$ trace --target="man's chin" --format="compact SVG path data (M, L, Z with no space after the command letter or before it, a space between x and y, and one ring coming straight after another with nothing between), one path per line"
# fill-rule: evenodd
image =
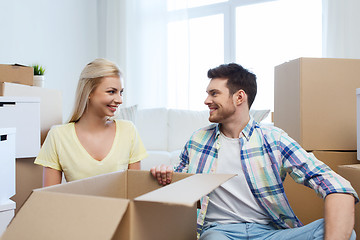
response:
M208 120L212 123L219 123L219 119L213 118L210 116Z

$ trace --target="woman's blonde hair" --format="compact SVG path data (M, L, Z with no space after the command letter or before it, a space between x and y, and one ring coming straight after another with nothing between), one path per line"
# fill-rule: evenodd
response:
M113 76L117 76L122 78L122 74L118 66L114 63L108 60L102 58L98 58L86 65L81 73L78 84L76 92L76 96L74 108L72 115L69 122L76 122L80 119L84 112L87 106L89 96L96 87L100 84L102 77Z

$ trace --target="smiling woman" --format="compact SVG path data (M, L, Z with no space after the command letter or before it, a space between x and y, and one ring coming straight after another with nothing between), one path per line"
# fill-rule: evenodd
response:
M73 113L69 123L59 126L54 127L50 130L38 156L34 163L44 166L44 171L43 186L47 186L61 183L62 171L67 181L71 181L75 180L125 169L140 169L140 161L147 156L146 151L135 127L131 122L123 120L110 120L114 115L115 111L122 102L122 96L123 90L121 80L122 75L116 64L104 59L96 59L85 67L81 74L78 85L76 95L76 101Z

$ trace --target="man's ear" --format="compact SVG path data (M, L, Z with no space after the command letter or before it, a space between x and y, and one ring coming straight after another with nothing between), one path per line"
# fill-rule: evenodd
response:
M238 91L234 93L234 99L235 105L239 106L240 105L245 102L247 102L247 95L244 90L241 89L239 90Z

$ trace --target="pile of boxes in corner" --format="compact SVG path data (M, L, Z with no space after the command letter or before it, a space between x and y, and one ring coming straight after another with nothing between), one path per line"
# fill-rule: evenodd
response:
M356 191L360 195L360 154L357 158L357 123L360 113L360 99L357 107L357 98L360 98L360 59L301 58L300 58L282 64L275 67L274 118L274 125L284 130L307 151L312 153L320 160L329 166L336 172L351 182ZM316 195L313 190L296 183L288 176L284 183L285 191L288 197L290 204L301 221L306 224L323 217L323 200ZM360 208L357 203L356 209L355 232L360 233Z
M41 144L51 126L62 123L62 105L61 92L56 90L37 87L34 86L34 72L33 67L16 64L0 64L0 173L0 237L6 229L6 228L22 205L26 200L34 188L40 188L42 185L42 167L34 164L33 162L40 149Z
M14 115L11 113L16 104L17 100L12 97L4 97L5 84L9 83L14 84L21 84L32 85L33 77L33 68L19 65L8 65L0 64L0 141L0 237L14 216L16 207L16 203L12 200L10 198L14 196L16 192L16 176L15 172L16 144L16 131L18 130L14 120ZM36 144L38 149L40 145L39 136L34 144L33 139L22 139L24 144L27 140L29 145ZM30 99L21 99L25 101Z

